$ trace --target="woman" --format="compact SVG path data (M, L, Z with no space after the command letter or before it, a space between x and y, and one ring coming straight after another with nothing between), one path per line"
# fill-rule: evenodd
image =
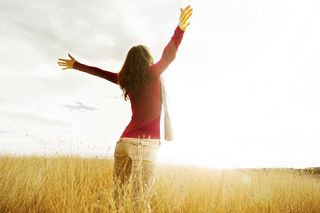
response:
M131 183L132 199L135 203L133 207L138 209L133 212L138 212L146 208L149 213L151 211L149 203L152 187L155 179L156 165L156 160L160 144L160 122L162 103L163 88L160 76L174 59L178 48L182 40L184 32L189 24L188 20L192 14L192 8L188 6L180 11L179 25L177 26L171 39L164 49L161 59L155 64L149 49L143 45L139 45L135 46L130 49L120 72L116 73L83 64L77 61L69 54L70 59L59 59L58 64L66 69L76 69L105 79L119 85L123 92L125 100L130 99L132 114L131 121L123 132L115 147L114 158L113 178L114 182L114 197L116 206L118 209L125 204L121 201L128 191L128 184Z

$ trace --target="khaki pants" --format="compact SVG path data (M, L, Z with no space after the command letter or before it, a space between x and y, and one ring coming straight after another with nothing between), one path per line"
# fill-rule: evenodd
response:
M120 138L117 142L114 154L114 158L113 179L114 183L113 196L117 210L121 212L125 212L125 209L131 208L132 212L151 212L150 204L149 202L151 197L152 187L155 181L156 167L156 161L160 145L160 139L134 138ZM131 204L127 205L129 201Z

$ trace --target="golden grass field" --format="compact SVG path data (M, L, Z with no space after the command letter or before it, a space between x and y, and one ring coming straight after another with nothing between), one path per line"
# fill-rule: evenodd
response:
M250 213L276 212L283 213L320 213L320 176L287 170L279 170L265 169L261 170L239 169L229 170L211 169L192 167L172 166L160 164L158 167L156 181L154 187L154 192L151 202L152 212L167 213L209 212ZM113 212L111 192L113 161L106 159L87 159L73 156L59 157L20 157L1 156L0 161L0 212L77 212ZM127 213L131 209L128 204Z

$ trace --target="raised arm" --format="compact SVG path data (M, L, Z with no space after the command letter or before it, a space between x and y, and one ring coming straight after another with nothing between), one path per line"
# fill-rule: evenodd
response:
M191 25L188 21L192 14L192 8L189 6L184 9L180 9L181 13L179 19L179 24L176 28L172 37L168 44L165 47L163 51L161 59L156 63L151 66L151 71L153 72L157 75L161 75L164 71L175 58L176 57L176 53L181 42L185 31L187 26Z
M86 65L81 63L77 61L69 54L67 55L71 58L69 59L58 59L61 60L57 63L61 66L66 66L62 69L64 70L69 69L75 69L103 78L112 82L116 84L118 84L118 73L115 73L105 70L95 67Z

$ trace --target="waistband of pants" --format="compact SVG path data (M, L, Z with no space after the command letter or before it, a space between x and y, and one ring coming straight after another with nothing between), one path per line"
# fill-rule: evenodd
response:
M160 139L156 139L142 138L134 138L122 137L118 140L125 141L129 141L135 144L144 145L152 144L160 146L161 145L161 141Z

